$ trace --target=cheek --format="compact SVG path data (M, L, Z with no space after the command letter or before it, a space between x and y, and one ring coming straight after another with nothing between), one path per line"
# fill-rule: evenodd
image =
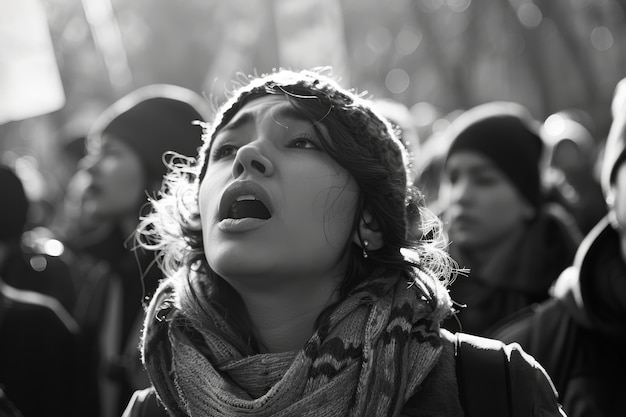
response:
M486 210L486 217L491 220L496 228L502 229L506 230L524 222L525 221L524 210L525 202L515 193L506 192L494 197L488 210Z
M202 228L206 230L206 225L209 219L213 218L215 213L217 212L218 199L216 196L215 188L211 181L207 179L209 176L205 176L203 180L200 184L198 198L198 205L200 213Z
M344 244L347 239L349 241L354 221L359 192L358 188L354 182L346 179L345 183L338 185L336 184L330 185L324 193L320 193L317 199L317 205L320 207L316 210L322 218L318 219L323 223L320 228L328 239L332 240L338 244Z
M352 228L356 208L356 204L358 197L358 190L351 187L335 187L327 191L325 198L325 203L321 211L323 216L324 228L328 233L334 230L341 231L343 235Z
M132 199L133 197L142 195L146 187L146 175L140 161L130 158L108 161L102 166L103 180L107 184L109 189L114 193L119 195L126 199Z

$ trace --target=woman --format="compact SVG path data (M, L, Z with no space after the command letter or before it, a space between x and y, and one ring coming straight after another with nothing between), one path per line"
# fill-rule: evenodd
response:
M87 153L73 179L79 187L80 208L74 221L77 234L68 242L90 270L82 284L75 313L84 331L85 347L81 351L93 358L93 375L99 378L90 384L97 389L98 396L86 403L99 403L101 417L119 416L135 390L149 385L137 351L143 320L142 299L155 291L162 273L154 264L154 253L132 249L133 239L147 196L158 192L167 169L162 162L166 152L193 153L201 144L200 137L202 130L194 121L206 119L209 106L201 96L184 87L168 84L152 84L136 89L113 103L96 120L86 139Z
M441 332L438 324L452 312L445 285L454 272L436 224L417 241L409 231L409 217L427 224L427 217L420 217L417 195L407 184L407 158L390 125L373 111L370 102L343 88L322 73L281 71L254 79L234 93L205 132L198 160L180 160L172 165L161 194L140 228L142 244L160 252L165 277L147 309L142 348L143 360L158 397L171 416L213 415L382 416L417 415L417 410L436 410L446 415L462 415L454 371L454 352L449 333ZM544 393L535 405L551 415L560 415L549 382L538 365L525 362L521 366L538 376L535 394ZM158 415L153 393L144 391L136 395L124 415Z
M489 337L491 329L500 320L535 302L540 302L548 297L548 290L561 271L571 264L581 236L573 217L559 204L547 201L540 170L543 143L534 126L532 118L522 106L508 102L491 102L468 110L453 122L448 133L450 142L445 159L441 201L452 257L462 266L470 269L469 275L460 277L451 289L452 299L465 306L457 316L461 331ZM446 325L449 330L457 330L457 320L449 320Z

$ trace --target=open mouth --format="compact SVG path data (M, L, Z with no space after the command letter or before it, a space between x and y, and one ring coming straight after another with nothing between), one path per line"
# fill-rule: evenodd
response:
M245 195L239 197L230 205L226 214L226 218L238 219L247 218L268 219L271 217L271 213L265 204L251 195Z

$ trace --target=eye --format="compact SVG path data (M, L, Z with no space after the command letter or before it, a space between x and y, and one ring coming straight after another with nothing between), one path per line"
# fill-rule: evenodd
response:
M304 136L300 136L290 141L288 145L290 147L304 149L314 149L319 150L320 148L316 142L311 138Z
M482 172L473 176L473 182L481 186L490 186L499 182L499 178L497 174L489 172Z
M218 147L212 151L211 156L211 160L215 161L219 160L235 155L237 151L237 149L234 145L225 144Z
M459 175L460 174L456 171L455 170L447 172L448 181L452 184L454 184L458 181Z

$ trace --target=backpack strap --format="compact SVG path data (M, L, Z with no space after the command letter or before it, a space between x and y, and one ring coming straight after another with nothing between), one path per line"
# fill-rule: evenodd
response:
M493 416L512 417L511 400L510 396L511 392L508 371L508 358L501 342L457 332L455 339L456 370L460 400L467 417L476 417Z

